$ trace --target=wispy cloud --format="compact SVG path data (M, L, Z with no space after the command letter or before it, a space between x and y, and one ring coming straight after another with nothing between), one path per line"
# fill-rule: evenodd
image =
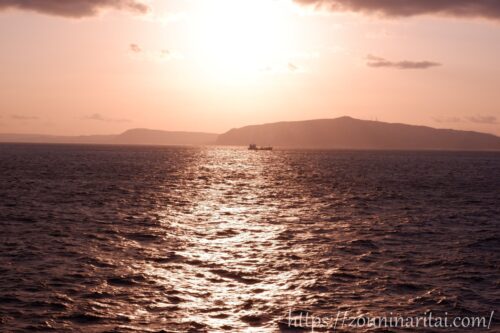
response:
M31 116L18 114L12 114L11 117L11 119L16 120L28 121L31 120L38 120L39 118L35 116Z
M297 74L304 73L305 69L302 67L293 62L285 62L283 63L277 63L260 68L260 72L267 74L280 74L278 75L287 74Z
M299 69L296 65L292 63L288 63L288 70L292 72L294 72L298 70Z
M68 17L79 18L97 15L102 9L111 9L126 10L144 14L148 12L149 8L145 3L139 0L0 0L0 10L13 8L16 9L27 10L47 14Z
M478 116L473 116L467 117L467 120L474 123L483 124L498 124L498 118L494 116L486 115L488 116L476 115Z
M496 0L294 0L295 2L306 5L313 5L319 7L327 8L336 11L350 11L379 14L387 16L401 16L399 17L429 14L446 15L460 17L480 17L496 19L500 19L500 1Z
M135 43L130 43L128 49L134 59L162 62L169 60L176 59L181 59L184 57L178 52L173 51L166 49L162 49L158 51L145 50L139 44Z
M106 117L98 113L94 113L94 114L86 116L82 119L87 120L89 120L105 122L114 122L119 123L128 122L132 122L128 119L116 118L112 118Z
M142 52L142 48L138 45L134 43L131 43L129 46L129 50L134 53L140 53Z
M462 122L462 119L459 117L433 117L433 120L438 123L457 123Z
M470 122L478 124L490 124L490 125L499 123L498 119L496 116L488 115L478 115L474 116L470 116L461 118L462 117L433 117L433 120L438 123L451 123Z
M429 61L423 60L425 61L411 61L407 60L399 61L391 61L381 57L370 55L366 56L367 62L367 66L377 68L381 68L385 67L405 70L406 69L426 69L443 65L436 62Z

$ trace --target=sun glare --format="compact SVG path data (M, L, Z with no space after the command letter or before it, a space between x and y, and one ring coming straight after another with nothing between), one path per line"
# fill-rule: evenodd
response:
M257 0L215 0L205 2L198 13L195 35L195 48L196 56L204 68L218 76L226 77L239 77L268 71L286 60L290 38L286 27L289 22L288 12L283 7L289 5L287 1Z

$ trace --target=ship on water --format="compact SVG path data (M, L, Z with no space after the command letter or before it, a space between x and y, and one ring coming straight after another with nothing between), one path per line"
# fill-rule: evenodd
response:
M269 146L264 146L260 147L255 144L250 144L248 148L248 150L253 150L258 151L260 150L269 151L273 150L273 147Z

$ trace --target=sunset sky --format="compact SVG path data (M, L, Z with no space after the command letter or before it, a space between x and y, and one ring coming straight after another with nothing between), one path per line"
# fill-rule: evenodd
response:
M148 1L129 0L0 0L0 132L69 135L118 133L132 127L223 133L233 127L269 122L337 117L347 115L357 118L480 131L500 135L500 2L485 0L155 0Z

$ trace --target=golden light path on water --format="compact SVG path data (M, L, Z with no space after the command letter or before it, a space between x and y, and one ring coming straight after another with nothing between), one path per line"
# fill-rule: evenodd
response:
M280 239L280 234L286 230L286 226L279 222L284 219L293 220L294 216L289 215L293 209L285 213L274 202L266 174L273 158L271 154L242 151L210 149L205 151L202 158L207 164L200 163L186 172L193 172L193 181L205 183L194 193L195 197L189 199L192 203L179 212L179 207L171 207L160 212L164 225L182 245L182 249L175 251L178 261L177 267L159 268L150 267L148 273L162 278L184 296L177 309L178 320L187 323L202 323L213 329L229 330L234 329L243 332L257 332L276 331L276 323L271 320L277 316L285 316L284 312L290 299L296 299L298 292L291 289L287 281L296 281L296 272L277 268L275 263L301 249L289 249Z

